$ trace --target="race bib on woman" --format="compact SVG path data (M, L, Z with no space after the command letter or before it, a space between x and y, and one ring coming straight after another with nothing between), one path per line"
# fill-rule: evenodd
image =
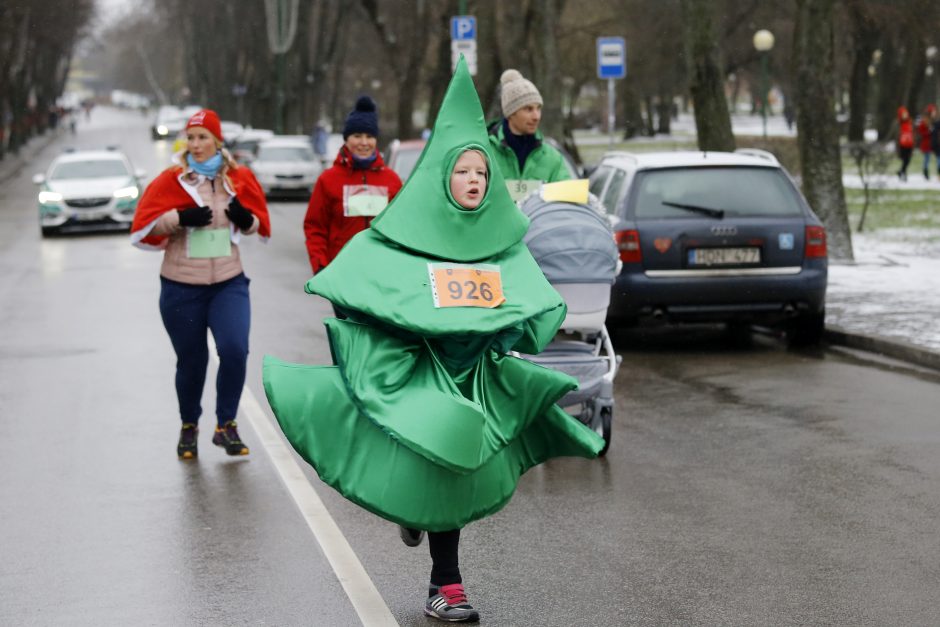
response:
M379 214L388 204L388 186L362 185L345 185L343 189L343 199L344 217L373 217Z

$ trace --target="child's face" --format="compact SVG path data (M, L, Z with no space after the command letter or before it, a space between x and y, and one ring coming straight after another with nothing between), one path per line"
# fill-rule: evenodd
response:
M479 152L467 150L457 160L453 169L450 181L450 190L453 197L459 205L466 209L472 210L478 207L484 196L487 185L487 166L483 157Z

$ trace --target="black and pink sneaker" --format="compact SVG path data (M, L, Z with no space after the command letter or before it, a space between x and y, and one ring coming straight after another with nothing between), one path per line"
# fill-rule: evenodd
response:
M429 589L430 595L426 602L424 610L426 615L448 622L478 622L480 618L479 614L468 602L464 588L462 584L458 583L438 587L432 585Z

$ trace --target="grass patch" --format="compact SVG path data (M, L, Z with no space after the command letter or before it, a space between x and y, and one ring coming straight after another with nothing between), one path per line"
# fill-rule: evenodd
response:
M928 190L903 190L889 189L873 191L864 226L865 231L900 228L905 229L940 229L940 195ZM864 192L860 189L845 189L850 222L853 230L857 228L864 202Z

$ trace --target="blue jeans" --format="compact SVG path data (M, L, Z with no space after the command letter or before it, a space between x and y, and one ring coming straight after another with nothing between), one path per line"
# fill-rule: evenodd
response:
M928 151L923 153L924 158L923 167L923 171L926 177L929 172L929 168L930 158L932 153Z
M177 356L176 387L182 423L197 423L202 412L201 399L207 373L208 357L207 331L211 329L216 345L220 363L216 383L217 400L216 413L218 424L235 419L246 376L250 322L249 280L244 273L220 283L206 286L181 283L161 277L160 309L163 322Z

